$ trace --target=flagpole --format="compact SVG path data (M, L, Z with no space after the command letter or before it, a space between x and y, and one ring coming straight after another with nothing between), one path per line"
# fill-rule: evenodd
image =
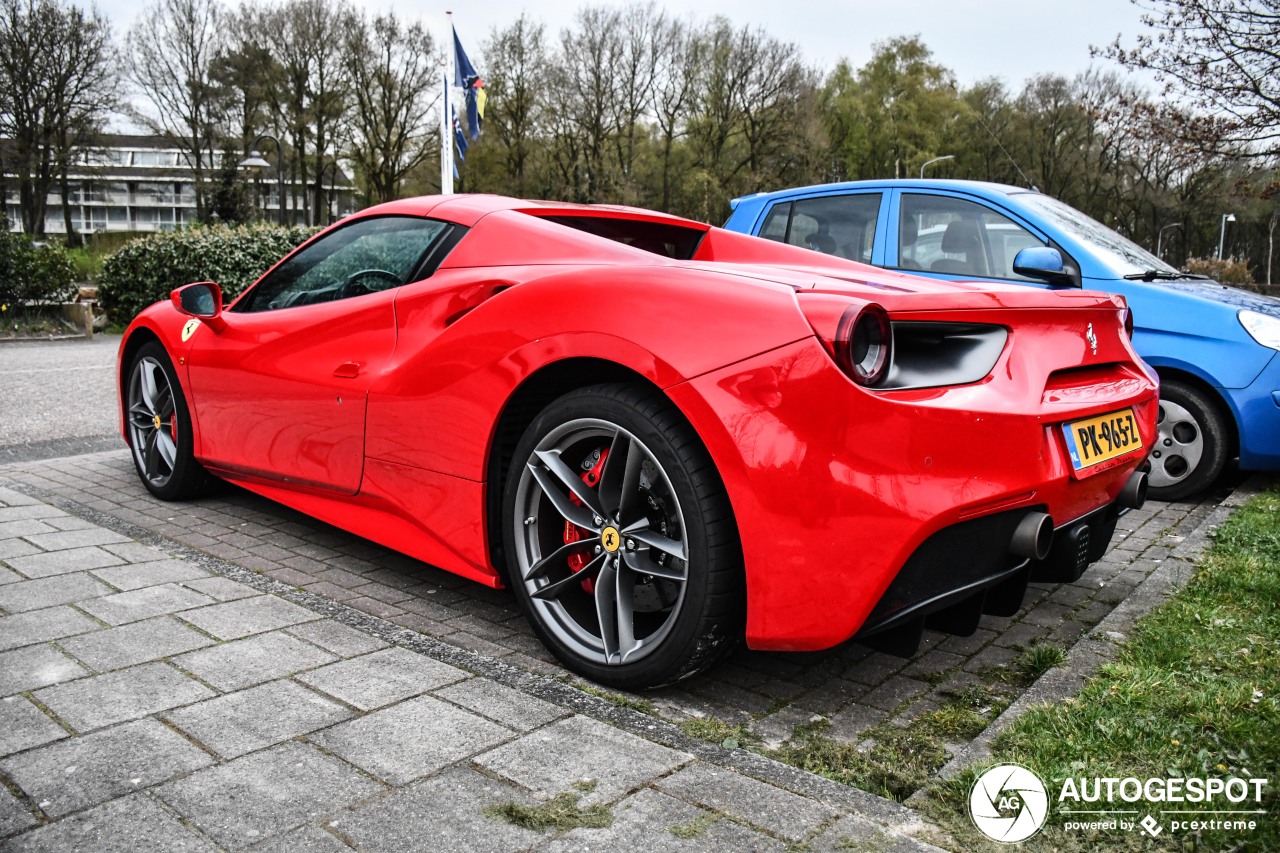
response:
M441 195L453 194L453 174L454 168L453 147L454 143L451 116L451 92L453 81L453 36L452 11L446 11L447 29L445 41L447 46L441 62L443 83L443 100L441 112Z

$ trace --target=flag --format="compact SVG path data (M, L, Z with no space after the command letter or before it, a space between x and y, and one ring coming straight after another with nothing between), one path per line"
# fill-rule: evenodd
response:
M465 98L469 132L472 140L479 138L487 96L483 87L483 81L477 78L474 84L466 89Z
M468 129L470 137L473 141L479 138L487 97L483 88L484 84L462 46L455 27L453 35L455 53L454 72L454 85L464 90Z
M453 109L452 118L452 124L457 155L457 160L465 160L465 153L469 145L465 134L459 121L456 109Z
M461 44L455 28L453 32L455 52L454 78L454 86L465 89L469 87L473 81L479 77Z

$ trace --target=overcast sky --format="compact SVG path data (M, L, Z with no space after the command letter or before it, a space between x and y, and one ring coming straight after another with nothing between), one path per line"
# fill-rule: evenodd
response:
M919 34L939 62L955 71L962 86L987 77L1000 77L1015 91L1028 77L1040 73L1076 74L1090 66L1089 46L1107 44L1122 32L1128 41L1141 30L1138 9L1127 0L890 0L702 0L697 3L657 3L671 13L703 20L720 13L736 24L759 26L782 40L797 43L808 62L826 70L845 57L858 67L869 59L873 43L904 35ZM485 73L479 47L493 28L507 25L525 11L555 33L570 23L576 10L586 3L515 0L485 0L475 3L399 0L353 0L370 11L393 9L400 17L422 20L439 39L445 32L445 9L452 9L462 43ZM98 5L122 34L149 0L98 0ZM592 0L620 5L624 0Z

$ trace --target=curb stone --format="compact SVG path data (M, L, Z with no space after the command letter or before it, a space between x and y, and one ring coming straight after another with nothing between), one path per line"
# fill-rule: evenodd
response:
M1103 664L1114 659L1118 645L1140 619L1189 582L1195 571L1195 563L1210 543L1214 532L1240 507L1275 481L1267 475L1254 475L1238 487L1174 548L1161 564L1100 622L1068 651L1064 663L1046 672L980 734L934 775L948 781L970 766L991 761L994 740L1035 705L1056 703L1075 695ZM918 806L925 800L923 787L905 801L908 806Z

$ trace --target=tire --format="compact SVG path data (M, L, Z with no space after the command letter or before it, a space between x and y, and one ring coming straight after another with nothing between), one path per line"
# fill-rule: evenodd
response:
M152 340L139 348L129 366L125 387L127 435L136 470L145 487L155 496L166 501L184 500L200 494L212 479L194 457L191 419L184 395L171 361L162 345Z
M710 666L736 647L742 637L745 600L740 543L728 499L716 469L693 429L660 393L628 385L610 384L578 389L551 402L530 424L517 445L505 482L502 522L509 583L538 637L567 668L594 682L634 691L674 682Z
M1176 380L1161 383L1157 439L1149 459L1152 465L1149 482L1149 498L1162 501L1175 501L1197 494L1210 486L1222 474L1227 462L1230 443L1227 423L1214 401L1198 388Z

